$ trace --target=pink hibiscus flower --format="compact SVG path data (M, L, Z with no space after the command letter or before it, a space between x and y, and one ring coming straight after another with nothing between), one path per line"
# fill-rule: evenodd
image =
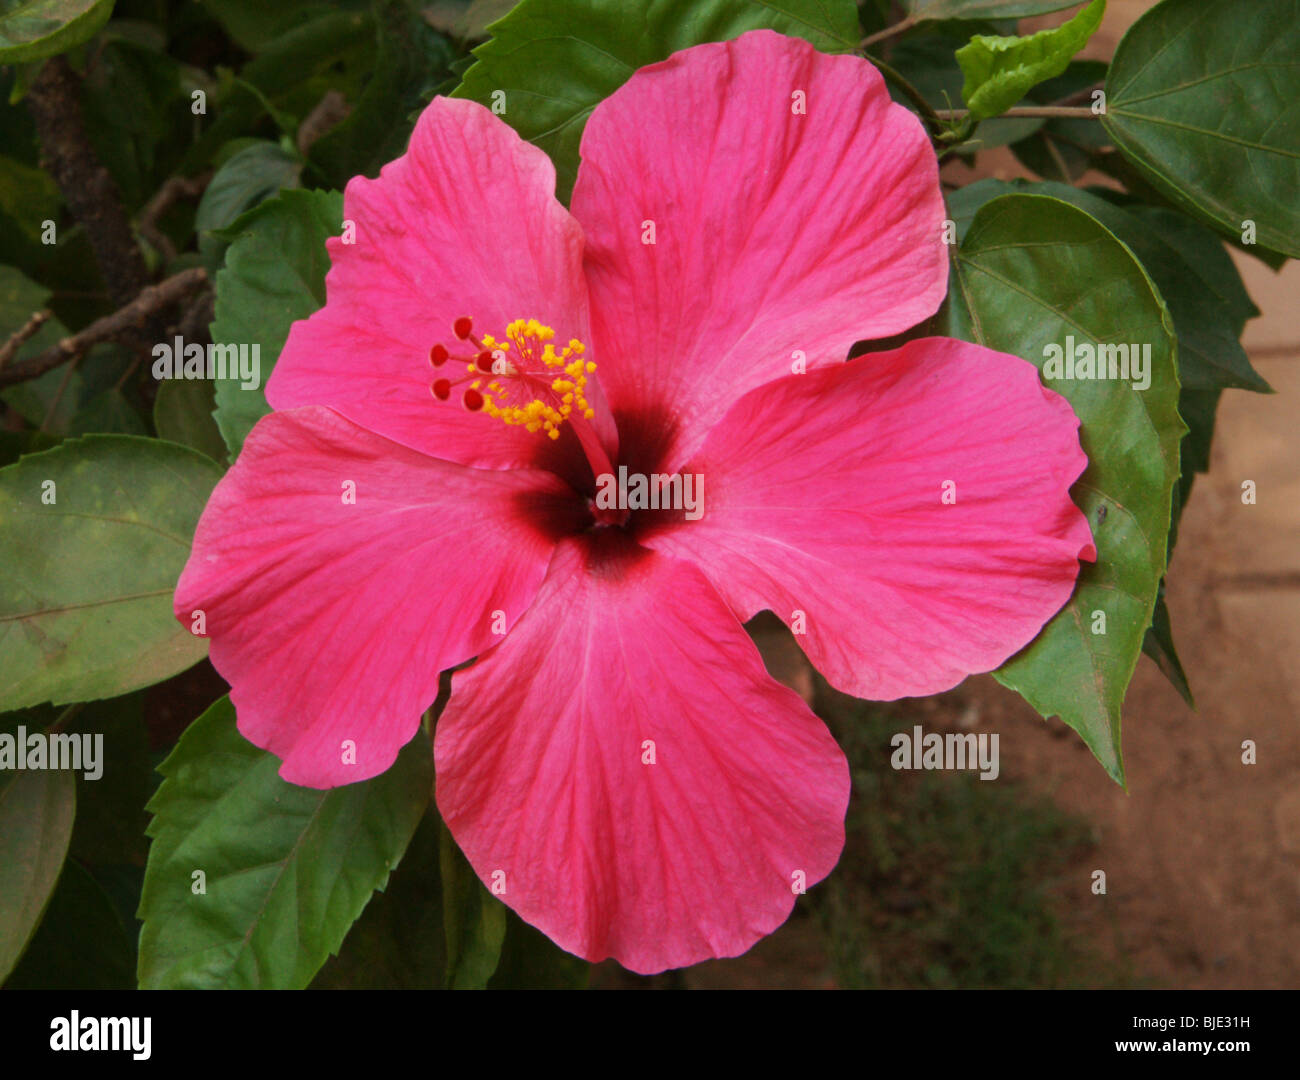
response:
M637 73L589 117L571 212L556 200L551 162L478 103L437 98L420 117L406 154L344 194L356 243L331 240L326 307L294 326L266 390L275 412L259 422L205 510L175 600L179 618L204 610L213 663L230 683L243 735L282 758L284 779L317 788L350 783L385 771L435 698L439 673L467 661L435 732L436 804L478 875L524 918L572 953L647 973L743 951L786 919L800 890L826 876L840 856L850 783L846 760L821 720L767 673L741 622L768 607L790 623L808 657L836 688L872 700L935 693L997 666L1027 643L1071 595L1080 557L1094 558L1087 523L1067 492L1086 464L1071 409L1024 360L958 341L930 338L845 363L851 344L900 332L935 312L947 288L937 164L918 121L891 101L872 65L767 31L686 50ZM622 467L632 474L705 478L704 513L597 506L597 476Z

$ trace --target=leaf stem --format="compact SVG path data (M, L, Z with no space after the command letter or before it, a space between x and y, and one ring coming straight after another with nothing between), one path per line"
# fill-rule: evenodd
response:
M50 726L47 730L47 734L51 733L62 732L68 722L84 709L86 703L81 702L71 704L64 709Z
M943 127L941 116L909 81L890 65L874 56L867 56L866 59L878 69L886 80L894 84L916 106L933 130L937 130Z
M37 333L41 328L53 316L49 310L42 310L33 313L27 321L6 341L0 345L0 369L16 355L22 345Z
M1010 109L991 119L1020 118L1081 118L1090 119L1096 116L1090 106L1069 107L1065 106L1025 106ZM937 118L941 120L955 120L967 118L971 112L967 109L939 109L934 111Z
M875 43L897 35L904 32L916 24L915 16L910 15L899 22L866 37L859 44L859 48L864 50L869 46Z

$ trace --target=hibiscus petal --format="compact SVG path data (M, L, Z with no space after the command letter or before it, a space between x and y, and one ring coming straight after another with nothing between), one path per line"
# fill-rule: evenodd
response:
M796 612L803 612L805 632L795 638L831 684L856 696L880 700L942 692L972 673L991 670L1028 643L1071 596L1080 559L1096 558L1087 521L1067 491L1087 465L1077 436L1078 420L1065 399L1042 386L1034 366L1016 357L959 341L935 338L775 382L750 393L714 428L690 469L705 477L703 516L642 537L643 544L699 564L742 619L769 607L798 632ZM949 480L956 503L942 501Z
M596 108L586 126L572 208L587 237L585 264L591 295L594 351L603 386L625 439L636 431L658 442L632 465L646 471L680 463L735 400L754 387L789 372L802 356L808 366L844 360L853 342L897 333L934 313L944 296L948 271L940 233L944 212L934 154L917 118L891 101L880 76L864 59L821 54L804 41L756 30L733 41L690 48L640 71ZM801 91L806 113L795 113ZM643 243L653 222L654 243Z
M848 763L823 724L794 693L767 676L755 647L711 587L694 567L643 551L612 553L563 542L533 607L499 647L453 678L453 695L436 729L437 804L450 829L485 884L505 887L502 899L564 948L594 962L611 955L631 970L648 973L742 952L785 920L795 903L795 888L824 878L840 856L849 788Z
M581 267L582 230L554 197L554 169L548 157L478 103L437 97L419 117L407 153L384 167L377 179L353 178L344 191L344 218L355 223L355 244L334 237L326 243L332 265L326 279L327 305L309 319L295 324L267 385L267 399L275 409L315 404L330 406L361 426L438 458L485 467L515 467L556 451L520 428L510 429L460 408L457 398L437 404L429 394L434 375L428 351L437 342L468 353L451 331L454 319L469 314L477 332L502 338L508 321L533 317L553 327L560 340L587 337L587 298ZM437 373L458 379L466 370L453 362Z
M174 601L176 616L191 626L194 611L203 611L212 662L230 684L243 735L285 760L279 774L290 782L320 788L362 780L384 771L417 729L421 713L435 699L439 673L502 640L492 631L495 611L499 630L518 619L543 580L554 542L539 524L563 488L550 473L469 469L426 457L358 427L327 409L312 407L267 415L253 429L237 462L217 486L199 522L190 558L178 584ZM344 740L355 742L355 764L344 763Z

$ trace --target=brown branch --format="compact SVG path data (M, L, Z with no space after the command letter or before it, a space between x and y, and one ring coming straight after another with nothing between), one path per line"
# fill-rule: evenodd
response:
M181 198L195 198L201 195L211 177L210 172L196 177L173 176L163 183L156 193L142 209L137 221L137 227L140 234L168 263L176 258L177 252L171 241L158 227L158 220Z
M32 337L52 316L50 311L44 310L34 313L9 339L0 346L0 370L17 354L23 344Z
M96 321L77 333L64 339L33 357L7 368L0 369L0 387L32 379L83 355L95 345L124 338L139 338L163 311L184 300L207 284L208 274L202 267L196 267L181 272L155 285L146 287L130 302L115 312Z
M1044 118L1091 119L1096 117L1090 107L1036 106L1012 107L993 119L1036 118ZM969 116L970 109L935 109L935 113L941 120L958 120Z
M83 225L113 302L126 305L148 284L148 270L133 234L115 182L97 158L85 132L80 101L81 81L62 56L46 61L26 95L41 146L41 161L60 189L74 217Z

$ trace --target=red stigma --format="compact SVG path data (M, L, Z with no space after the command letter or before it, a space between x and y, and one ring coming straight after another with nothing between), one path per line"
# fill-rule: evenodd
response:
M469 411L476 412L482 409L485 403L483 395L472 387L464 391L463 400L464 407Z
M472 321L470 317L466 316L461 316L456 319L453 325L453 330L456 337L462 340L468 339L472 331Z
M432 366L438 367L445 363L449 358L449 352L442 344L435 344L430 350L429 355L429 359Z
M477 356L476 360L478 369L483 372L489 374L493 374L493 355L491 351L487 350L483 350Z
M450 381L444 378L436 380L432 385L431 389L433 394L438 400L443 401L448 400L450 393Z

